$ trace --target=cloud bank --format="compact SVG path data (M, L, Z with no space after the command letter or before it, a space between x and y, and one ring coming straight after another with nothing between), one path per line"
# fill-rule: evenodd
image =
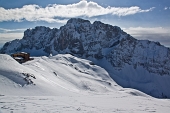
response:
M169 35L170 37L170 31L169 33L170 29L170 28L155 27L131 27L129 28L124 28L125 31L129 32L134 35L142 34L149 35L156 34Z
M154 7L145 10L139 9L141 8L137 6L127 7L109 7L111 6L105 7L107 8L101 6L95 2L90 1L90 2L85 1L87 0L83 0L77 3L65 5L53 4L49 5L44 8L40 6L36 5L26 5L21 8L7 9L2 8L4 7L0 7L0 22L7 21L15 21L20 22L24 20L31 21L45 21L51 23L57 22L61 23L65 23L67 20L67 18L84 17L92 17L106 15L113 15L122 16L133 15L138 13L142 13L151 11L155 8Z
M24 33L19 33L21 32L17 33L19 32L11 33L7 32L9 33L0 33L0 49L6 42L11 41L15 39L21 39L23 37Z
M124 28L123 30L131 35L135 38L136 38L140 40L146 40L155 41L159 42L167 47L170 47L170 28L154 27L150 28L150 27L132 27L128 28Z
M0 33L23 33L26 29L27 28L23 29L8 29L0 28Z

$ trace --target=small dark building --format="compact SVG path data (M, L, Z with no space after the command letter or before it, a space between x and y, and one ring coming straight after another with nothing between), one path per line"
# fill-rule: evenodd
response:
M10 55L14 58L14 59L20 63L23 63L30 60L33 60L33 58L30 58L30 54L29 53L21 52L19 53L15 53Z

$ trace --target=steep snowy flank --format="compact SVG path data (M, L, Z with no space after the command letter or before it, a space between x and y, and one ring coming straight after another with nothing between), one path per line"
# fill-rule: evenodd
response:
M21 95L35 95L61 95L62 93L67 94L67 92L73 92L78 93L85 92L104 93L112 91L117 91L121 89L123 89L112 80L107 72L102 68L96 65L92 65L91 61L90 61L83 59L77 58L68 54L66 55L59 55L51 57L35 57L34 61L29 61L23 64L20 64L13 59L13 58L8 55L2 54L0 54L0 90L1 88L0 94L7 95Z
M40 26L33 29L29 29L24 32L24 37L20 40L16 40L6 43L0 51L2 53L10 54L16 52L25 51L23 52L28 52L33 56L43 56L41 55L49 56L49 54L55 55L60 53L64 54L68 53L80 58L89 59L93 60L96 64L106 69L112 78L123 87L130 87L138 89L146 93L156 97L170 97L170 91L165 90L169 84L170 76L170 49L163 46L158 42L153 42L146 40L138 40L126 33L118 27L102 23L103 22L95 21L92 25L89 20L85 20L78 18L72 18L63 26L58 29L51 29L47 27ZM138 87L138 83L148 83L148 85ZM103 65L107 62L110 67ZM103 63L99 63L99 61L103 61ZM155 77L157 79L151 79ZM115 70L113 71L109 70Z

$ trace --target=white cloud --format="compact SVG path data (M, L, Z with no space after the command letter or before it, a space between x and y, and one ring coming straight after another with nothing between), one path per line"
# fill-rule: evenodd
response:
M3 40L16 39L21 39L23 37L24 33L0 33L0 39Z
M0 33L22 33L27 29L8 29L0 28Z
M24 31L27 29L8 29L0 28L0 48L3 47L1 46L7 42L11 41L15 39L21 39L24 35Z
M7 9L2 8L4 7L0 7L0 22L5 21L15 21L19 22L24 20L31 21L46 21L50 23L56 22L65 23L67 20L67 18L82 17L91 17L105 15L109 14L112 15L123 16L132 15L138 13L142 13L151 11L155 8L154 7L145 10L139 9L141 8L137 6L127 7L111 7L109 6L105 8L96 3L91 1L89 2L85 1L87 0L83 0L77 3L65 5L61 5L55 4L49 5L44 8L40 6L36 5L26 5L21 8Z
M168 8L169 7L165 7L164 10L167 10Z
M21 39L23 37L24 33L0 33L0 49L3 45L4 44L7 42L11 41L15 39Z
M135 38L142 40L148 40L157 42L157 41L164 45L168 47L170 47L170 28L154 27L151 28L147 27L149 28L144 27L146 28L142 27L132 27L128 28L124 28L123 30L134 37Z
M124 28L125 31L129 32L134 35L141 34L148 34L146 35L152 34L156 34L169 35L170 37L170 31L169 33L170 29L170 28L155 27L131 27L129 28Z

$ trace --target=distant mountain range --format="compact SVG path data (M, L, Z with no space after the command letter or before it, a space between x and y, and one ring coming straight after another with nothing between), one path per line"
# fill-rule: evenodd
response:
M146 93L156 97L160 97L162 96L166 97L170 97L170 91L167 90L168 86L170 86L170 48L165 47L158 42L156 42L145 40L138 40L134 38L130 35L123 31L120 27L114 26L97 21L92 24L88 20L84 20L79 18L72 18L63 26L59 29L55 28L51 29L47 27L41 26L36 27L33 29L27 29L24 33L23 39L17 39L6 43L0 51L0 53L4 53L9 54L22 51L28 52L33 56L46 56L60 54L64 54L68 53L81 58L93 60L92 61L96 64L106 69L112 78L119 84L124 87L130 87L138 89Z

